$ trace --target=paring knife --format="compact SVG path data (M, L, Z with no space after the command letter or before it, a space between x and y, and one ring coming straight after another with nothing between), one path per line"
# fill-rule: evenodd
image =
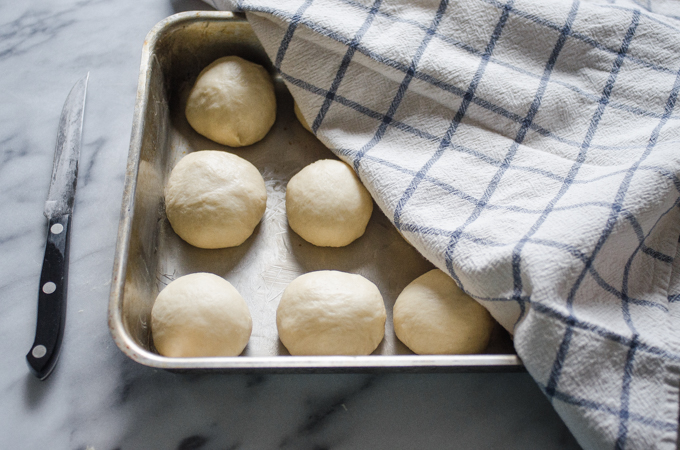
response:
M54 368L58 359L65 323L70 230L76 187L87 85L89 77L89 73L75 84L65 102L60 119L50 187L44 211L49 223L46 246L39 287L37 325L34 343L26 357L31 372L41 380L47 378Z

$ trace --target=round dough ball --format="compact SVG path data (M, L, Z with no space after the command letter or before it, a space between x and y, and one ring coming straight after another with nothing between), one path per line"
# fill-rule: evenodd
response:
M286 197L286 207L288 222L293 231L309 242L317 246L334 247L346 246L363 235L373 210L373 200L350 166L338 160L321 160L307 166L291 178L287 186Z
M438 269L434 269L417 278L407 286L398 297L394 305L393 314L394 327L397 337L414 352L418 354L468 354L479 353L485 350L488 344L494 321L486 309L460 289L450 276Z
M302 275L291 282L284 291L277 312L277 327L281 341L292 355L367 355L373 352L384 337L386 312L382 296L374 284L362 276L336 271L317 271Z
M167 217L174 231L188 243L197 247L211 249L238 246L250 236L263 216L266 206L266 190L264 181L257 168L247 161L235 155L221 151L205 150L191 153L182 158L172 171L165 189L165 201Z
M296 117L303 127L304 128L311 133L313 133L312 129L311 128L302 114L301 110L300 110L298 105L297 102L294 102L294 112Z
M186 117L191 126L200 134L218 143L234 147L246 146L257 142L263 138L275 122L276 114L276 101L273 83L269 74L262 66L245 60L236 56L227 56L214 61L200 73L189 95L185 111Z
M241 354L248 342L252 329L252 320L247 304L235 288L227 281L216 275L208 273L195 273L177 278L165 287L157 297L151 312L151 327L155 347L161 355L171 357L190 357L235 356Z

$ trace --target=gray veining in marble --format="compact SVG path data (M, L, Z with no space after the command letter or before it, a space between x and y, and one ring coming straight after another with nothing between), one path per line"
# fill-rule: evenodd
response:
M237 375L211 374L178 374L149 369L126 358L114 344L107 329L107 303L143 38L156 22L178 11L209 8L199 1L76 0L30 1L0 3L0 289L0 449L343 449L460 448L551 449L578 448L574 439L527 374ZM73 83L90 70L90 74L72 238L68 314L61 358L52 376L42 383L29 374L24 358L34 338L38 283L47 229L42 212L49 185L57 126L62 105Z

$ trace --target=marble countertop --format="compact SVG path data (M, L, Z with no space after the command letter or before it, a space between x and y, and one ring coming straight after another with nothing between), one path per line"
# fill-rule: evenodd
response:
M258 449L453 448L556 449L579 448L569 431L527 373L283 375L180 374L146 368L127 358L114 344L107 327L107 310L113 260L142 46L146 33L160 20L179 11L210 8L198 1L64 0L49 2L30 0L0 3L0 144L0 356L0 448L101 449ZM49 184L60 109L73 83L89 71L90 75L72 238L67 322L60 361L51 377L41 382L29 373L24 358L33 340L37 303L37 290L46 234L46 221L42 213Z

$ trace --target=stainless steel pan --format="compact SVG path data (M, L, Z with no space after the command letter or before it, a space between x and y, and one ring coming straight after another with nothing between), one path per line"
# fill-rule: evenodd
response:
M109 326L115 342L128 357L144 365L171 370L197 370L298 372L347 371L506 371L524 369L514 351L509 337L499 326L485 354L429 356L414 355L395 337L390 313L397 296L408 283L433 266L404 240L385 216L376 208L364 236L347 247L337 249L319 248L307 243L288 228L285 215L285 187L288 180L304 166L316 160L336 157L297 122L293 112L293 101L284 84L275 74L265 53L246 20L227 12L193 12L174 15L157 24L149 33L144 44L113 274L109 308ZM267 212L252 236L240 247L218 250L198 249L187 244L174 234L164 213L163 188L173 166L185 153L206 149L220 149L232 152L252 162L264 176L268 193ZM379 287L385 299L388 315L385 339L372 355L357 357L324 356L312 357L291 357L278 340L274 315L281 293L289 282L302 273L323 268L362 274ZM172 280L182 275L201 271L216 273L230 281L246 299L253 317L253 334L242 356L213 358L167 358L155 353L149 327L151 307L158 292ZM183 114L187 94L198 73L208 64L219 57L234 54L261 64L273 72L277 92L278 112L276 123L264 140L247 148L235 149L221 146L200 136L191 129Z

